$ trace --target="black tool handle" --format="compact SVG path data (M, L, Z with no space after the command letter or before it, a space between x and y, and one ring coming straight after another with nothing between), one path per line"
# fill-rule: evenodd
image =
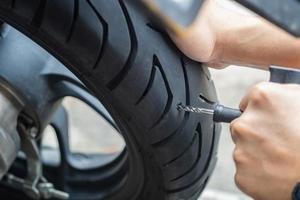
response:
M270 67L270 82L284 84L300 84L300 70L287 68L279 67ZM214 121L218 123L224 122L225 123L230 123L237 118L241 116L242 112L239 110L230 108L217 104L216 106L215 104L214 115Z
M240 110L236 109L234 109L217 104L214 109L214 114L213 118L214 122L220 123L222 122L226 123L230 123L237 118L241 116L242 112Z

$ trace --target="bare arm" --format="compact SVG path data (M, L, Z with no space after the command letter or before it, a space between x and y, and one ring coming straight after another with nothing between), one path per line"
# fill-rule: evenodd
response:
M199 15L196 21L185 35L178 37L173 36L174 40L186 55L198 61L214 63L235 64L254 66L263 69L270 65L277 65L289 67L295 67L300 68L300 40L292 36L269 23L259 17L236 12L232 9L229 9L221 2L226 0L208 0Z

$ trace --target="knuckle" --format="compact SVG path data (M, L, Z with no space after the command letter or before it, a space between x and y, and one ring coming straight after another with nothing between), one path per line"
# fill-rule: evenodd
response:
M238 119L231 123L230 127L232 138L236 139L237 140L241 140L248 141L248 140L263 144L268 142L268 138L263 134L259 132L256 128L251 126L250 124L253 124L251 119L247 119L245 116L244 118Z
M239 119L240 120L236 120L232 122L230 126L231 132L233 135L237 137L241 136L243 132L247 129L246 124L243 120Z
M234 179L236 185L241 191L247 195L251 196L253 199L257 200L261 200L264 199L260 197L253 187L253 185L249 184L249 180L241 175L237 173L236 172Z
M233 153L233 159L236 164L240 164L245 162L245 156L243 152L240 148L235 148L234 152Z
M269 94L268 90L269 92L269 84L267 83L261 83L255 86L254 87L251 97L252 102L256 103L260 103L266 100L267 99L268 99Z
M239 120L237 120L233 121L230 125L230 128L231 132L235 132L239 130L239 122L240 124Z
M245 186L243 182L242 176L237 172L235 175L234 180L237 187L242 190L246 187Z
M247 181L245 179L241 174L237 172L235 175L234 179L235 181L236 186L242 191L247 194L251 194L250 193L249 189L247 185Z

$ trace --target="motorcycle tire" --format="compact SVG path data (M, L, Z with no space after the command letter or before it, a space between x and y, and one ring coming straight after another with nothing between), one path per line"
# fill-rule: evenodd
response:
M198 106L206 106L206 103L199 101L199 94L212 102L217 102L215 89L208 70L200 64L185 57L164 33L156 28L141 11L132 5L129 0L0 0L0 19L17 29L49 52L74 73L94 94L105 106L115 121L126 143L126 150L123 158L105 167L105 173L100 175L93 171L89 180L82 179L74 183L66 181L67 187L72 199L143 200L197 200L211 175L216 162L216 156L220 129L219 125L214 124L211 117L181 112L176 108L179 103ZM86 197L87 192L92 194Z

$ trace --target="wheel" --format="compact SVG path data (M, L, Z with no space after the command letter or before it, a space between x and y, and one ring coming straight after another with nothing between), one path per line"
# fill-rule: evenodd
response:
M71 195L71 199L146 200L178 200L183 199L196 200L204 188L212 172L216 162L216 155L220 129L219 125L214 124L211 117L186 113L177 110L177 105L181 103L206 107L205 103L198 101L199 94L212 102L217 102L215 90L208 70L200 64L186 58L172 43L164 33L155 28L141 12L130 4L130 0L109 1L105 0L89 0L85 1L73 0L1 0L0 5L0 18L33 40L55 57L79 78L106 108L114 120L126 143L126 149L121 156L108 165L102 167L101 177L98 170L90 171L88 180L77 174L72 174L76 182L63 182L61 187L65 188Z

